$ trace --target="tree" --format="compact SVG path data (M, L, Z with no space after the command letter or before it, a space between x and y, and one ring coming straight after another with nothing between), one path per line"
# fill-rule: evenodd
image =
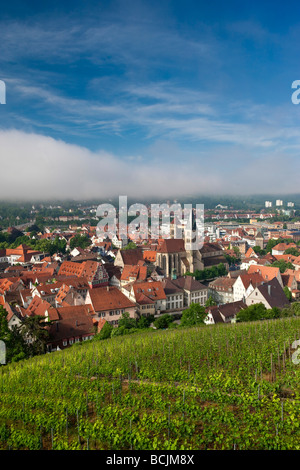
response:
M254 252L259 255L262 256L267 254L267 251L266 250L261 248L261 247L257 245L253 247Z
M288 269L292 269L293 271L294 267L293 264L290 262L286 262L285 260L281 259L277 261L276 261L271 264L272 267L279 267L281 273L283 273Z
M36 217L35 224L38 227L39 231L43 231L45 227L45 220L43 216L39 215Z
M238 258L240 258L240 251L238 247L237 246L233 246L233 250Z
M289 254L297 257L298 256L300 255L299 249L298 251L297 249L292 247L293 248L287 248L289 249L285 250L284 254Z
M237 260L236 256L232 256L228 254L225 253L224 256L229 266L236 264Z
M8 325L7 316L7 312L2 305L1 307L0 305L0 339L4 341L7 341L9 337L10 331Z
M278 318L284 316L281 311L278 307L274 307L270 309L267 309L264 304L260 303L250 305L250 306L242 310L237 314L236 321L239 322L256 321L261 320Z
M111 333L111 337L116 336L131 334L136 332L139 331L138 328L127 328L123 325L113 329Z
M131 318L128 312L124 312L121 317L118 323L118 328L124 327L126 329L136 328L137 324L136 320L135 318Z
M137 327L141 329L148 328L150 327L150 325L154 320L154 315L150 315L148 316L141 316L141 317L137 322Z
M294 302L296 303L292 303L290 307L291 307L293 314L293 315L300 316L300 302Z
M216 266L213 266L209 268L205 268L202 270L197 270L196 269L194 273L186 272L185 275L187 275L194 276L196 280L205 280L218 277L223 276L227 274L227 271L224 263L220 263Z
M294 241L291 239L287 239L279 238L277 239L269 239L267 244L265 248L266 252L272 252L272 248L278 244L281 243L290 243Z
M28 348L24 338L21 333L19 328L15 326L11 329L9 328L7 318L7 312L2 305L0 308L0 340L4 341L6 348L6 362L15 362L19 360L24 359L29 356Z
M28 316L24 318L23 323L21 327L21 333L24 335L22 336L28 340L31 355L35 355L42 354L46 352L46 346L49 339L49 331L45 327L50 325L43 316L35 315L33 316Z
M112 331L114 327L108 322L106 321L104 325L101 330L97 336L100 340L106 339L111 337Z
M137 245L132 241L130 241L126 246L121 249L123 250L136 249L137 247Z
M51 244L48 251L49 251L49 254L52 255L55 253L59 253L64 254L66 253L66 244L67 244L66 240L62 239L61 239L57 236L53 242Z
M158 329L164 329L168 328L170 324L174 321L174 319L171 315L167 314L164 314L160 316L154 321L154 326Z
M204 323L204 320L207 314L204 307L197 303L191 303L190 307L186 309L182 312L182 315L180 325L183 326L191 326Z
M286 296L289 301L293 300L292 299L292 295L291 292L287 286L285 286L284 289L283 289Z
M211 295L210 295L206 302L205 306L208 307L208 306L212 306L216 305L216 302Z
M236 317L236 321L238 322L242 322L260 320L266 315L267 310L264 304L260 303L255 304L251 305L245 309L241 309L238 313Z
M219 276L223 276L227 274L226 268L224 264L223 263L219 263L217 266L218 277Z
M79 247L83 249L87 248L91 243L91 240L85 235L80 235L78 232L75 236L70 239L70 247L72 251L75 248Z
M219 270L218 266L213 266L207 270L207 277L205 278L215 278L221 275L220 273L219 275ZM222 265L223 267L225 266L223 265Z

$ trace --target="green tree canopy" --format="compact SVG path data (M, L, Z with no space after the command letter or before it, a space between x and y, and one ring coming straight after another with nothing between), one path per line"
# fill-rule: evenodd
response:
M111 334L114 327L108 322L106 321L104 325L101 330L97 336L97 338L103 340L101 339L106 339L111 337Z
M293 248L287 248L289 249L285 250L284 254L289 254L294 256L298 256L300 255L300 251L295 248L291 247Z
M213 266L209 268L205 268L202 270L197 270L196 269L194 273L188 272L186 272L185 275L189 275L195 277L195 279L200 281L203 280L210 279L226 275L227 273L226 267L224 263L220 263L216 266Z
M294 269L294 265L290 262L286 262L285 260L281 259L277 261L276 261L271 264L272 267L277 267L279 268L281 273L283 273L288 269Z
M34 315L25 317L22 323L20 330L23 337L29 340L29 346L31 355L35 355L42 354L46 352L46 345L49 339L49 331L45 327L49 325L49 324L43 316Z
M148 316L141 316L141 317L137 322L137 327L142 329L147 328L149 328L151 323L154 321L154 315L150 315Z
M213 299L212 295L210 295L206 302L206 307L211 306L217 305L216 301Z
M78 233L71 238L70 243L70 247L72 251L75 248L79 247L83 249L87 248L91 243L91 241L87 235L82 235Z
M136 249L137 247L137 245L132 241L130 241L126 246L121 249L123 250Z
M29 352L26 341L21 333L19 328L15 326L10 329L8 325L7 312L2 305L0 307L0 340L4 341L6 348L6 362L15 362L19 360L23 359L29 356Z
M131 318L128 312L123 312L125 313L122 313L121 317L118 323L118 327L120 328L123 327L126 329L136 328L137 327L137 323L135 318Z
M254 252L259 255L262 256L267 254L267 250L261 248L261 247L257 245L253 247Z
M191 303L191 305L186 309L182 312L182 315L180 325L183 326L191 326L204 323L204 320L207 314L204 307L197 303Z
M263 303L258 303L248 306L247 308L243 309L237 314L236 321L239 322L257 321L261 320L278 318L282 316L280 308L274 307L271 309L267 309Z
M292 295L291 292L287 286L285 286L284 289L283 289L286 296L289 301L293 300L292 299Z
M164 329L168 328L170 324L174 321L174 317L168 314L164 314L155 319L154 323L153 321L155 327L158 329Z
M287 239L279 238L277 239L269 239L265 248L266 252L272 252L273 247L280 243L290 243L294 241L291 239Z

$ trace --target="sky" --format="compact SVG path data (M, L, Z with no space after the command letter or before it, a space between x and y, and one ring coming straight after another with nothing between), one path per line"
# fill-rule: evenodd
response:
M25 200L71 198L75 199L102 198L121 195L169 198L192 195L232 194L237 195L299 193L300 106L292 103L292 82L300 79L300 7L297 1L213 1L130 1L19 1L1 2L0 23L0 78L6 85L6 104L0 104L0 199L20 198Z

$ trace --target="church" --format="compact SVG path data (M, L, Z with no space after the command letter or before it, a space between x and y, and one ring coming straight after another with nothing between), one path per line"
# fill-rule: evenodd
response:
M155 265L161 269L166 277L181 276L187 272L193 272L198 269L203 269L203 264L201 260L201 256L199 250L195 251L191 250L186 252L184 240L180 239L163 239L157 248Z

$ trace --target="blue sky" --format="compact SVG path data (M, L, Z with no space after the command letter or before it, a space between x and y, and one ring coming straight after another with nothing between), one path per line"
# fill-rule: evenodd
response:
M296 1L285 2L195 1L126 1L37 2L13 1L1 6L0 27L1 52L0 61L0 78L6 82L6 105L0 105L0 154L3 174L10 174L20 167L13 188L9 177L0 186L0 198L18 195L24 198L67 197L83 198L114 195L179 197L183 194L214 194L289 193L298 192L300 133L300 107L291 103L292 81L299 79L300 33L299 6ZM23 184L30 179L34 184Z

